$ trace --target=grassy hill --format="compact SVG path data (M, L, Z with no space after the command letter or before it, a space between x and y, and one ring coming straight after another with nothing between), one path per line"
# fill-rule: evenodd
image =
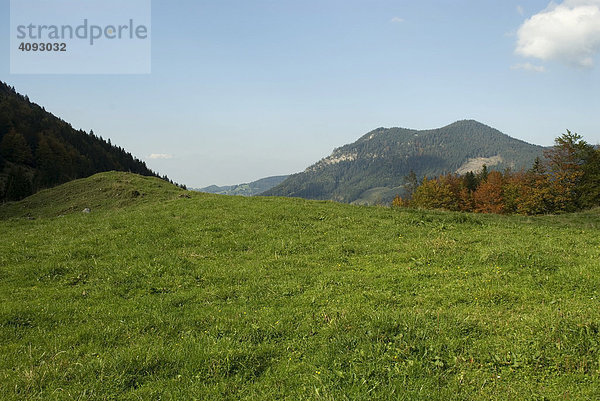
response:
M43 190L19 202L11 202L0 207L0 219L20 217L34 218L45 217L55 217L75 212L80 212L87 208L93 210L117 209L145 202L155 202L186 194L182 189L156 177L150 177L113 171L98 174L87 178L72 181L55 188Z
M475 400L556 399L587 400L600 398L600 212L531 218L387 209L298 199L229 197L186 192L129 174L110 173L42 192L20 203L0 206L0 389L1 400L137 400L141 399L256 400ZM124 199L120 196L135 191L146 195ZM95 199L91 214L81 213Z
M401 128L380 128L366 134L357 141L334 150L330 156L309 167L305 171L291 176L279 185L265 192L263 195L299 197L310 199L326 199L349 203L367 204L390 203L394 196L403 192L404 177L413 170L419 178L438 176L446 173L476 171L484 164L496 170L530 168L536 157L542 155L543 148L511 137L497 130L473 120L459 121L442 128L429 130L417 130Z

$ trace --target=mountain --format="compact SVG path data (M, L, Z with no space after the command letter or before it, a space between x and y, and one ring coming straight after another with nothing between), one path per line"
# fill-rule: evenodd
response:
M419 178L426 176L435 176L450 172L463 173L480 169L485 164L491 168L501 170L506 168L519 169L531 166L536 157L542 155L544 148L511 137L493 128L473 120L462 120L439 129L419 130L400 128L379 128L366 134L355 142L335 149L330 156L309 167L303 172L292 175L282 183L262 194L268 196L300 197L310 199L332 200L348 203L371 204L390 201L396 194L403 192L404 177L413 170Z
M92 133L74 129L71 125L48 112L43 108L29 101L29 97L18 94L12 87L0 82L0 201L21 199L41 189L55 186L75 179L89 176L101 172L114 170L131 172L147 176L157 176L146 164L121 148L111 144L110 140L105 140Z
M264 178L253 182L230 186L223 186L221 187L214 185L207 187L193 190L201 192L226 195L254 196L269 190L278 185L288 178L287 174L286 176L276 176Z

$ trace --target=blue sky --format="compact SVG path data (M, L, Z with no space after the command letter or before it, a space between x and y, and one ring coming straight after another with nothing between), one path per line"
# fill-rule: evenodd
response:
M567 0L549 6L549 1L424 0L418 1L382 0L243 0L152 0L152 73L148 75L11 75L9 68L9 0L0 0L1 35L0 46L0 79L76 127L101 135L147 161L151 168L191 187L241 183L267 176L298 172L330 153L333 148L353 141L374 128L397 126L419 129L437 128L461 119L476 119L510 135L537 144L548 145L567 128L582 134L590 143L600 143L600 84L597 53L600 43L595 7L600 11L599 0ZM572 20L576 29L565 29Z

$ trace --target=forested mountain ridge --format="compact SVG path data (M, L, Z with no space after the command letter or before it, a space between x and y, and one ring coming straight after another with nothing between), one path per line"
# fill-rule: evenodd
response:
M147 176L158 176L144 162L134 157L130 153L93 133L74 129L70 124L55 116L17 92L13 88L0 81L0 201L21 199L44 188L52 187L65 182L110 170L127 171Z
M420 130L401 128L378 128L366 134L353 143L335 149L332 154L311 166L303 172L291 176L285 181L263 195L299 197L311 199L329 199L342 202L371 203L379 196L381 201L390 202L395 193L401 192L404 179L412 169L418 177L441 175L445 173L462 171L470 165L477 166L477 161L488 161L489 168L501 170L511 168L516 170L530 167L535 158L542 155L544 148L511 137L493 128L473 120L461 120L440 129Z

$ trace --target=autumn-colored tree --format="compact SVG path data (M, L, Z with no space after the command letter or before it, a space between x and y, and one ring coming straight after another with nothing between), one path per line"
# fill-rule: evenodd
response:
M519 200L525 184L524 177L525 173L512 173L507 170L504 174L504 184L502 190L504 207L503 212L507 214L517 213L519 206Z
M398 195L395 195L397 196L393 199L392 206L392 207L397 208L407 207L408 206L408 202Z
M442 185L446 185L452 193L454 198L458 201L459 197L460 197L460 193L463 187L463 179L456 174L447 174L440 177L439 180Z
M416 207L430 209L435 209L458 210L458 200L454 195L449 185L443 183L436 179L429 179L425 177L413 196L412 205Z
M497 213L499 214L504 212L504 207L503 188L504 182L502 174L496 171L488 172L487 179L481 183L473 195L475 206L475 211L481 213Z
M473 212L475 208L475 205L473 197L473 191L469 190L467 187L463 187L459 194L459 210L465 212Z
M458 195L459 201L459 207L461 211L468 212L473 212L475 208L475 205L473 197L473 192L477 189L478 185L478 180L475 174L471 170L462 177L462 182L461 189Z
M553 212L553 199L547 173L542 163L534 163L533 168L522 175L521 180L519 194L517 201L517 213L527 215L547 214Z

